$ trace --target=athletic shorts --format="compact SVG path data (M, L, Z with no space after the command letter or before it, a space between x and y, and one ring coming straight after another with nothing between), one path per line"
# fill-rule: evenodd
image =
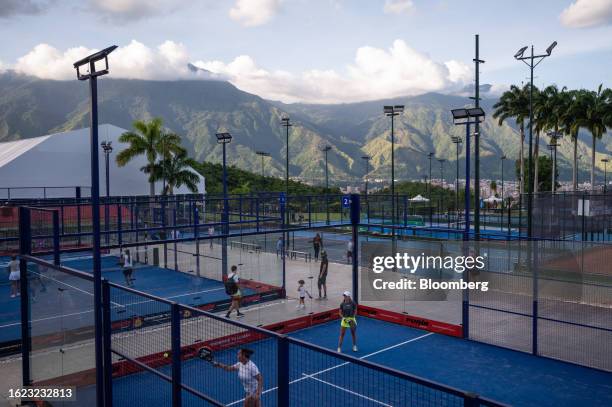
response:
M350 322L354 322L355 326L357 325L357 322L355 317L342 317L341 320L341 327L346 328L350 328L351 326Z

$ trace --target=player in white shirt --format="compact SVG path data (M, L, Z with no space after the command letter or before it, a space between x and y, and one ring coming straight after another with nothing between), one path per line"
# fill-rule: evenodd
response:
M125 278L126 284L128 287L132 287L134 285L133 282L135 280L132 276L133 272L133 261L129 250L126 250L124 256L123 270L122 270Z
M295 308L301 308L299 307L305 308L305 298L307 294L310 299L312 299L312 297L310 293L305 289L304 284L305 284L304 280L299 280L298 283L299 285L297 290L299 294L299 300L298 304Z
M245 396L243 406L246 407L261 407L261 400L260 402L263 386L263 378L257 366L250 359L254 351L243 348L238 351L238 362L232 365L227 365L220 363L214 363L215 367L221 368L227 371L237 371L238 377L245 391Z
M215 232L215 230L214 226L209 226L208 230L208 234L210 238L211 237L214 236ZM209 239L209 245L210 249L213 249L213 238Z

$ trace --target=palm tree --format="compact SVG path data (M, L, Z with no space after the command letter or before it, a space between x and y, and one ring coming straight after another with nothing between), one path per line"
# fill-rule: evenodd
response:
M497 119L500 126L509 118L514 118L516 123L519 128L521 141L521 146L519 155L520 167L520 193L524 194L524 181L525 177L524 170L524 153L525 131L525 121L529 116L529 90L527 86L521 88L513 84L508 91L504 92L497 103L493 106L496 110L492 116Z
M116 157L116 161L119 167L123 167L134 158L141 155L145 155L147 160L147 165L141 168L144 173L149 175L148 181L150 185L150 195L155 197L155 180L154 173L158 152L157 147L163 131L163 124L161 118L156 118L148 122L137 120L133 124L135 131L123 133L119 138L119 142L130 144L127 148L120 152Z
M569 135L573 143L572 172L572 187L575 192L577 190L578 180L578 156L577 152L578 138L578 132L579 128L575 126L575 116L579 110L578 100L581 91L576 90L567 91L563 104L559 103L559 110L561 126L561 131L565 134Z
M552 130L556 136L561 132L560 130L563 126L563 120L569 107L569 95L566 87L559 89L556 85L552 85L545 88L540 94L539 102L537 108L537 126L538 132L544 132L548 130ZM553 137L551 135L551 141L553 141Z
M200 178L195 171L198 165L197 161L187 156L186 150L182 149L175 153L170 153L169 158L163 159L155 166L154 175L155 180L165 179L166 183L163 193L165 195L173 195L174 189L185 185L191 192L196 193L198 190L198 185Z
M155 146L155 148L160 157L161 162L167 161L171 161L174 155L180 154L184 154L186 157L186 151L181 145L181 137L174 133L162 133L160 137ZM163 182L163 190L166 190L167 177L163 171L160 178ZM166 168L162 165L161 167L162 171Z
M591 157L591 188L594 189L595 185L596 140L601 139L606 130L606 125L608 124L609 110L609 100L612 91L609 88L604 90L602 85L600 84L597 91L589 91L583 90L579 92L574 108L574 128L577 135L580 128L584 128L590 132L592 136Z

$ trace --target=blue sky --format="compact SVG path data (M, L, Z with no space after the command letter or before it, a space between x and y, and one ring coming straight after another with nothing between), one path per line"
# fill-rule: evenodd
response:
M289 101L337 103L423 93L429 91L454 92L471 83L473 76L474 33L480 33L481 57L487 61L481 69L481 82L494 84L497 92L509 84L527 80L528 69L511 57L523 45L533 45L541 52L555 39L559 44L552 55L537 68L536 83L594 88L597 84L612 85L612 0L469 1L427 0L161 0L154 2L147 0L0 0L0 36L5 39L0 54L0 67L47 78L70 79L74 77L70 63L89 52L115 43L121 47L111 59L111 75L147 79L176 79L194 77L185 68L188 61L213 73L199 76L226 79L242 89L268 98Z

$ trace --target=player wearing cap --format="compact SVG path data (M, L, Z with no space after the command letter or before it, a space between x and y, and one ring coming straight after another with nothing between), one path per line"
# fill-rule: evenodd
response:
M356 324L357 304L352 300L350 291L345 291L343 294L343 300L339 308L339 312L341 319L341 328L337 352L342 352L342 345L345 334L347 328L350 328L353 344L353 351L358 352L357 343L356 330L357 322Z

